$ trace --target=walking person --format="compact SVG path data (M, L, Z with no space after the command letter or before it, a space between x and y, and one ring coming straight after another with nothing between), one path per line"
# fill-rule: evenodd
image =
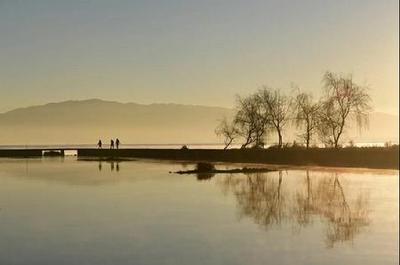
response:
M114 141L115 140L111 139L110 144L110 149L114 149Z
M102 142L100 138L97 145L98 149L102 149Z
M117 137L116 142L116 149L119 149L120 141Z

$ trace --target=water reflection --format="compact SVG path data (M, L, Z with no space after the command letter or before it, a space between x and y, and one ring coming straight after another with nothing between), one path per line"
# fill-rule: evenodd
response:
M197 180L202 181L207 180L211 180L211 178L212 178L216 175L212 173L197 173L196 176Z
M278 179L271 177L262 173L246 174L246 178L237 177L237 175L230 175L224 178L221 183L224 191L224 193L232 192L236 197L238 206L240 210L240 217L249 216L253 218L256 223L263 225L263 227L268 228L273 224L279 224L284 217L285 213L284 209L285 205L285 195L282 189L282 173L280 170Z
M336 169L318 170L307 172L302 169L245 175L241 174L218 174L211 179L207 176L198 176L200 183L195 177L167 173L181 169L182 164L174 162L138 161L114 161L114 171L111 171L111 160L78 161L66 158L63 162L51 159L9 160L0 160L0 264L56 264L61 259L66 264L98 264L105 260L112 264L157 264L164 260L169 264L329 264L398 264L398 171L378 177L376 171L365 173L340 171ZM235 212L247 220L238 222ZM220 188L229 196L224 199ZM190 169L194 164L187 164Z
M120 170L120 164L119 162L109 161L110 165L110 171L114 171L119 172ZM101 171L102 171L103 166L102 165L103 162L100 160L99 159L98 170Z
M364 190L352 191L352 194L346 194L345 189L337 173L333 173L327 177L319 176L314 178L310 176L310 172L308 170L304 179L297 185L288 187L282 177L282 171L279 171L277 176L263 173L247 174L244 178L243 176L227 175L216 182L222 187L224 194L231 193L236 197L240 217L250 217L258 224L267 229L285 222L290 222L297 231L311 224L315 218L319 217L323 219L326 225L325 230L325 241L327 247L333 247L338 242L351 241L363 228L369 224L369 198L368 193ZM352 198L348 200L347 196Z

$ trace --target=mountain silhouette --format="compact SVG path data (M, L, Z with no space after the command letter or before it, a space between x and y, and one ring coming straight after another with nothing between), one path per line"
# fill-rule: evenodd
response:
M121 103L96 99L68 101L16 109L0 115L0 144L49 144L96 143L99 137L106 143L112 138L119 137L123 143L170 143L215 142L214 128L222 117L230 114L231 110L225 108L172 104L153 104L147 105L132 103Z
M63 144L96 143L100 137L105 144L112 138L118 137L124 143L151 144L183 143L211 143L222 142L215 135L214 130L221 118L232 115L233 111L227 108L193 105L171 104L151 104L147 105L134 103L122 103L97 99L67 101L17 109L0 114L0 145L19 144ZM357 141L369 142L398 141L398 116L381 113L371 113L369 131L363 131L361 135L356 129L348 130L348 138ZM286 141L293 141L297 133L292 126L286 129ZM276 140L273 133L268 142Z

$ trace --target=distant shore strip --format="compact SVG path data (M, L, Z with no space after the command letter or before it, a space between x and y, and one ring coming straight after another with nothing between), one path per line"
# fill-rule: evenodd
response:
M380 169L399 169L399 145L388 147L353 147L336 149L334 148L279 148L257 149L231 149L227 150L211 149L112 149L99 149L89 148L75 149L79 158L91 157L101 159L141 158L146 159L176 160L179 161L197 161L220 162L274 164L308 166L351 167L371 168ZM16 158L33 157L42 157L45 152L59 152L62 156L67 149L0 149L0 157L12 157Z

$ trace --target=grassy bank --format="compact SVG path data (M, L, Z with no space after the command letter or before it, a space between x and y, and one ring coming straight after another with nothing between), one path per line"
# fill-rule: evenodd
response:
M302 148L284 148L280 149L276 148L262 149L233 149L227 150L205 149L189 149L185 150L173 149L126 149L114 150L104 149L100 150L96 149L78 149L78 157L97 157L101 158L108 157L131 157L153 159L200 161L225 162L254 163L276 164L325 166L336 167L358 167L384 169L399 169L399 146L393 146L391 147L367 147L359 148L355 147L335 149L331 148L312 148L308 149Z

